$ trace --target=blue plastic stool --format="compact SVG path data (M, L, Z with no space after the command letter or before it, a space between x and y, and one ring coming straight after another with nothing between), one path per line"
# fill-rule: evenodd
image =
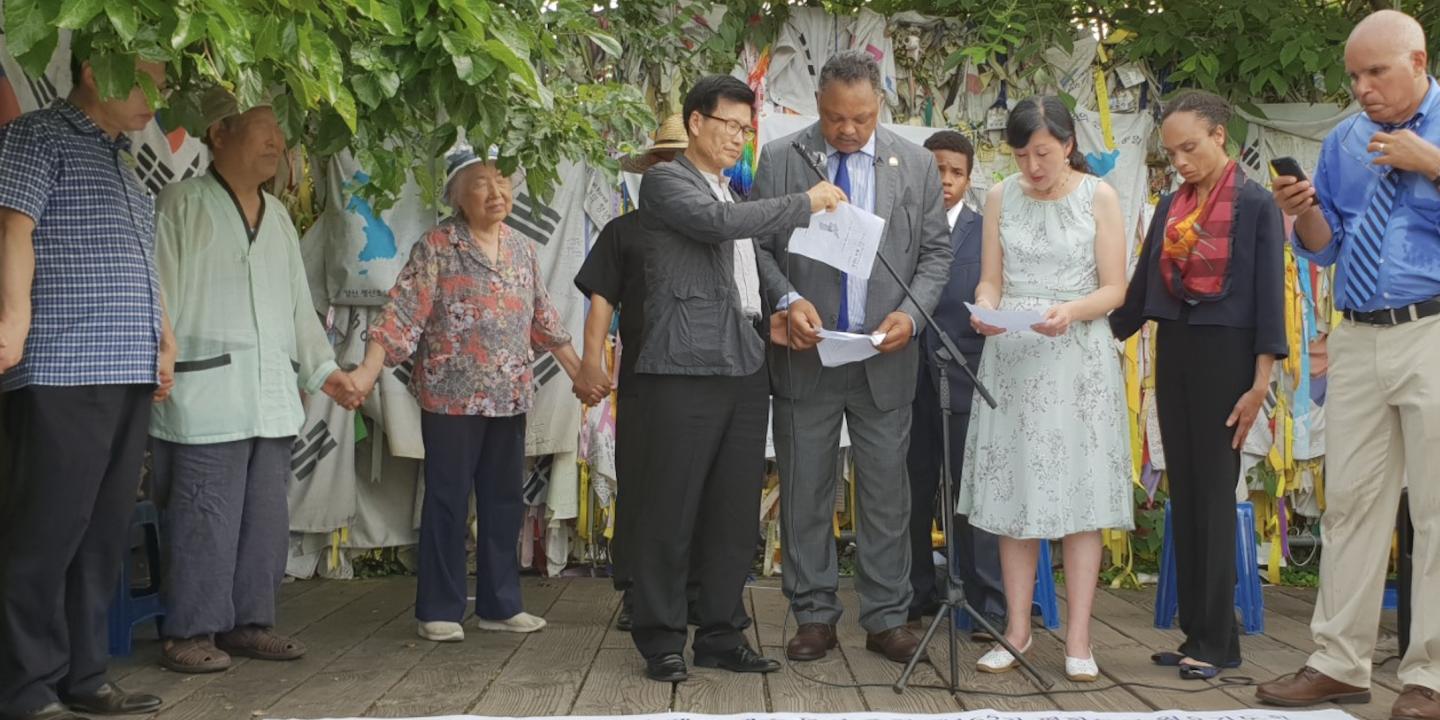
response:
M1041 615L1045 628L1053 630L1060 628L1060 619L1053 572L1049 540L1039 540L1039 555L1037 563L1037 575L1032 600L1032 615ZM968 613L956 612L956 628L969 632L973 627ZM1003 632L1004 628L996 628Z
M1258 566L1258 549L1255 536L1255 520L1253 504L1247 501L1237 503L1236 550L1237 582L1235 592L1235 606L1241 609L1244 634L1264 634L1264 605ZM1165 507L1165 523L1154 619L1155 628L1170 629L1178 612L1178 593L1174 565L1175 563L1170 504L1167 500Z
M119 582L111 602L108 617L109 652L114 657L130 656L132 649L133 629L135 625L153 618L159 631L165 612L160 600L160 558L158 513L153 503L142 501L135 503L130 523L130 532L127 536L126 553ZM132 547L135 529L143 529L150 574L149 584L142 588L131 588L132 563L129 551Z

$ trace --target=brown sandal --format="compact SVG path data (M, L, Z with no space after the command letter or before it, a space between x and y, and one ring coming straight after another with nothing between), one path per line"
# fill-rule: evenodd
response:
M298 659L306 653L306 647L300 642L292 638L277 635L267 628L248 626L215 635L215 646L233 655L272 661L288 661Z
M190 638L167 641L160 659L160 664L167 669L177 672L194 674L219 672L229 669L232 663L230 655L216 647L209 636L198 636Z

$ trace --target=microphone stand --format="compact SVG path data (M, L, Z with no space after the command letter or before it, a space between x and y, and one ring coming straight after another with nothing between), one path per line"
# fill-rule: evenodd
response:
M952 694L959 692L959 677L955 614L959 610L966 612L977 626L990 634L1028 671L1045 690L1052 688L1055 682L1044 674L1004 637L1003 628L997 631L981 613L968 603L963 591L963 581L958 575L958 556L953 525L955 510L951 470L952 462L949 433L951 411L947 364L956 362L971 380L977 392L992 409L997 407L997 402L977 377L962 353L943 329L936 324L932 315L915 296L909 285L899 274L880 251L876 255L882 266L920 312L928 327L933 328L941 344L933 354L939 373L938 393L942 416L942 524L948 551L946 581L941 606L921 640L919 647L924 649L928 645L943 621L948 627L950 669L949 689ZM892 688L897 695L905 691L922 654L917 650ZM792 141L791 147L816 174L821 182L829 181L812 161L800 143Z

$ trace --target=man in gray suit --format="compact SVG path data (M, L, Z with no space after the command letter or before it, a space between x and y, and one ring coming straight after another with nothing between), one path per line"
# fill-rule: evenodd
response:
M635 373L643 377L644 390L637 398L646 437L643 467L634 486L626 488L626 511L635 513L627 525L635 599L631 636L647 662L646 677L663 682L681 682L689 677L682 655L687 637L686 582L693 573L699 587L693 610L698 624L692 646L696 665L740 672L773 672L781 665L758 654L746 641L742 593L759 538L759 505L764 476L768 384L765 369L766 338L770 335L751 238L808 225L813 212L838 206L845 196L831 183L819 182L762 202L735 203L722 172L736 163L753 131L754 94L743 81L717 74L700 79L685 100L683 113L689 138L684 156L650 170L641 188L640 223L644 235L645 325Z
M904 663L919 649L919 635L905 625L911 597L909 541L910 495L905 462L919 362L915 338L922 315L877 260L869 281L848 277L835 268L801 256L787 256L788 232L763 237L759 259L764 288L773 307L789 309L790 348L771 347L775 445L782 480L781 512L784 588L800 627L786 645L791 660L816 660L836 645L835 625L843 612L837 595L838 571L832 525L841 421L847 419L856 469L857 589L867 649ZM819 169L861 209L870 211L887 221L880 251L928 311L938 302L953 255L936 164L931 153L877 126L882 92L879 68L868 54L851 50L832 57L823 68L817 97L821 121L808 129L766 145L757 172L756 197L776 197L808 187ZM820 328L883 334L879 355L860 363L824 368L815 349ZM817 163L792 151L791 142L797 142Z

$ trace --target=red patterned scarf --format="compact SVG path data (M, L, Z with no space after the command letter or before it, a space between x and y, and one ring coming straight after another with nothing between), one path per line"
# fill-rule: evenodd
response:
M1167 214L1163 247L1159 262L1161 275L1168 289L1174 296L1191 304L1222 299L1229 291L1229 264L1232 252L1231 231L1237 208L1237 192L1244 179L1236 163L1232 160L1223 171L1221 181L1212 189L1202 206L1199 201L1196 186L1191 183L1184 184L1173 197Z

